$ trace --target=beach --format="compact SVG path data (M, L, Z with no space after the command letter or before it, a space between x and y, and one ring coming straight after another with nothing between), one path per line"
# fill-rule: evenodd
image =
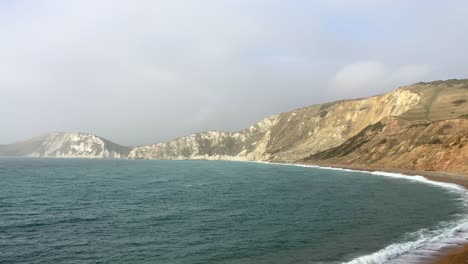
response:
M468 262L468 244L453 250L449 250L441 257L433 262L433 264L467 264Z
M342 166L334 164L314 163L297 163L303 165L315 165L324 167L324 166L328 167L364 171L377 171L397 173L414 176L423 176L428 179L433 181L456 184L468 189L468 174L459 172L429 171L422 171L388 168L383 168L359 166L352 166L346 165ZM457 247L440 250L440 257L431 260L427 264L468 264L468 242Z
M10 207L3 207L5 213L0 216L5 233L22 239L6 239L0 251L0 259L7 263L23 263L27 262L62 263L87 262L132 263L152 262L165 263L269 263L384 263L384 259L393 259L448 229L438 224L447 220L450 228L457 223L456 213L461 212L458 192L449 192L441 188L400 179L338 170L225 161L152 161L14 158L0 160L2 181L1 194L10 199ZM420 233L421 227L434 227ZM409 233L406 245L401 239ZM406 259L417 259L417 253ZM69 241L81 241L77 245Z
M459 247L453 249L443 250L442 256L433 261L431 264L468 264L468 241L466 244ZM441 172L418 172L417 175L422 175L431 180L444 182L453 183L463 186L468 189L468 176L460 174L456 174Z
M420 175L425 177L431 180L440 182L453 183L464 187L468 190L468 175L454 173L431 171L412 171L396 170L395 172L411 175ZM427 264L468 264L468 240L465 244L455 248L451 248L444 250L440 252L442 256L441 256Z
M453 183L464 187L468 190L468 173L462 172L431 171L413 170L394 168L385 168L373 166L367 166L359 165L355 166L335 164L325 163L316 163L318 162L308 163L299 162L295 164L308 165L314 165L324 167L328 167L346 169L364 171L378 171L394 173L398 173L406 175L414 176L418 175L423 176L430 180L435 181L449 183Z
M468 190L468 175L461 174L457 173L441 172L435 171L414 171L398 170L394 170L394 172L410 175L420 175L425 177L431 180L440 182L453 183L464 187ZM464 244L459 247L446 249L441 251L441 256L427 264L468 264L468 241Z

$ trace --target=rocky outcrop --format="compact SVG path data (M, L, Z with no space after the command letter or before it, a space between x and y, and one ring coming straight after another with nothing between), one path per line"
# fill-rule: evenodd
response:
M110 141L91 134L81 133L72 133L54 132L30 139L29 140L12 144L0 146L0 155L7 156L51 157L82 158L126 158L131 149L131 148L118 145Z

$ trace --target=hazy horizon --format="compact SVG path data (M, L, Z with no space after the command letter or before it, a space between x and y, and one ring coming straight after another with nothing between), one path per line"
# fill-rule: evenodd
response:
M0 116L4 125L0 133L0 144L12 143L52 131L83 132L92 133L123 145L135 146L159 142L206 130L238 131L271 115L318 103L376 95L416 82L467 77L468 18L464 13L468 5L466 1L425 1L424 5L406 1L329 1L322 3L307 1L181 1L72 1L44 0L39 2L25 1L7 1L0 4L0 30L4 34L0 46L0 97Z
M189 132L191 133L181 135L177 135L173 137L166 140L160 141L148 142L136 145L122 144L107 137L102 135L94 134L95 135L102 138L106 139L123 146L136 147L148 145L157 143L161 143L168 142L175 139L193 134L199 133L207 131L215 131L234 132L238 132L265 119L274 115L292 111L299 109L303 107L307 107L312 105L333 102L333 101L323 101L325 102L320 102L313 104L306 105L300 106L281 112L276 113L272 113L258 120L244 126L239 129L235 130L227 130L213 129L197 131ZM55 130L51 130L40 134L32 135L31 137L27 138L20 139L12 142L6 142L1 144L8 144L21 142L32 138L45 135L51 133L76 133L93 134L88 131L75 131ZM378 94L370 95L363 97L348 98L344 98L333 100L335 101L346 100L352 100L370 97L377 96L384 94L383 92ZM417 83L410 83L396 87L387 92L397 89L402 86L409 86ZM439 80L430 80L427 82L437 81L441 81Z

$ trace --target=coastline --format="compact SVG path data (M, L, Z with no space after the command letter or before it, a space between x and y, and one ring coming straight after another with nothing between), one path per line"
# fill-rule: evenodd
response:
M358 172L365 172L378 174L383 175L382 173L393 173L402 174L398 177L405 178L409 178L412 176L421 176L433 182L448 183L463 189L468 195L468 174L438 171L422 171L388 168L383 168L359 166L349 166L337 164L321 163L288 162L247 161L245 160L229 160L227 161L247 162L273 164L296 166L306 166L315 167L321 169L339 169L352 170ZM468 264L468 236L463 242L442 247L434 251L436 254L424 257L424 260L419 261L416 263L431 264ZM359 261L357 262L354 260L348 263L368 263ZM46 158L44 157L30 157L33 158Z
M302 163L299 162L290 164L297 165L313 166L326 167L340 169L346 169L359 171L376 172L381 172L398 173L411 176L422 176L432 181L454 184L464 187L468 193L468 174L439 171L422 171L388 168L377 168L371 167L338 165L334 164L312 163ZM468 241L449 248L440 248L438 256L437 256L427 260L426 264L468 264Z
M340 169L347 169L352 170L374 172L379 171L383 172L398 173L411 176L422 176L430 180L440 182L456 184L462 186L468 190L468 173L456 172L434 171L428 171L412 170L392 168L380 168L374 167L356 166L342 165L323 163L292 163L290 164L318 166L323 167L328 167Z
M468 244L463 245L465 246L460 246L460 247L453 250L448 250L444 252L442 256L435 260L432 264L464 264L468 263Z

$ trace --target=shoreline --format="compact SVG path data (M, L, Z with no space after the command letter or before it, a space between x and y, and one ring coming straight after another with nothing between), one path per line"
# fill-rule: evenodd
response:
M401 176L422 176L428 180L435 182L454 184L464 188L468 194L468 173L458 172L430 171L422 171L391 168L370 167L360 166L353 166L336 164L322 163L287 162L250 161L246 160L229 160L217 159L223 161L248 162L270 164L298 166L315 166L320 169L328 169L332 168L337 169L343 169L352 170L358 172L382 172L403 174ZM467 241L456 246L444 247L437 250L438 254L426 259L425 262L420 262L427 264L468 264L468 238ZM40 159L55 158L57 157L28 157L26 158ZM105 160L133 160L131 159L104 159ZM65 159L77 159L72 157L62 158ZM147 159L151 161L156 159ZM86 158L83 160L91 160ZM214 160L206 160L210 162Z
M468 244L459 247L451 250L447 250L443 253L441 257L437 258L432 264L464 264L468 263Z
M398 173L410 176L421 176L425 177L430 180L438 182L450 183L459 185L463 187L468 190L468 173L456 172L434 171L424 171L403 169L391 168L383 168L373 167L357 166L341 165L322 163L290 163L290 164L318 166L323 167L328 167L340 169L346 169L360 171L375 172L377 171L393 173Z
M397 173L410 176L422 176L432 181L454 184L461 186L468 192L468 174L439 171L423 171L409 170L390 168L377 168L357 166L349 166L344 165L342 166L334 164L306 163L298 163L289 163L293 165L298 165L326 167L341 169L346 169L358 171L376 172L378 171L382 172ZM467 242L454 247L446 248L441 248L439 251L440 255L432 258L424 263L429 264L468 264L468 240Z

